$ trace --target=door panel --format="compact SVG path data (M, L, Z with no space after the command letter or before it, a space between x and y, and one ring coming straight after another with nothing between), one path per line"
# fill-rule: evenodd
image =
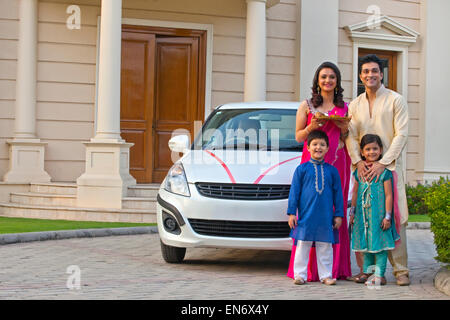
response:
M397 52L392 51L388 51L369 49L364 49L360 48L358 52L358 58L359 60L364 56L368 54L376 54L381 61L382 65L383 78L382 82L385 87L394 91L397 91ZM365 89L358 75L358 90L357 95L359 95L366 90Z
M193 122L197 116L198 92L198 48L199 42L197 38L181 37L159 37L156 39L155 104L155 149L154 160L153 181L162 181L168 170L172 165L170 154L167 144L172 132L177 129L188 129L193 136Z
M121 100L121 136L128 142L134 143L134 145L130 150L130 174L134 176L139 183L147 183L151 182L152 176L152 157L150 156L152 148L152 130L154 102L154 67L155 45L155 35L151 34L141 34L123 31L122 33Z
M121 135L124 140L135 144L130 150L130 172L136 179L138 183L153 183L161 182L173 164L168 144L174 130L179 129L187 129L193 136L193 125L195 120L203 120L204 112L205 66L206 58L206 32L193 30L123 25L122 34L121 116Z

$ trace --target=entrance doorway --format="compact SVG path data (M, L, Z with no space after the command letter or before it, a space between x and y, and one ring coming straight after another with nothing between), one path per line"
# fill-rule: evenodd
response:
M385 87L394 91L397 91L397 52L391 51L380 50L364 49L360 48L358 52L358 58L359 60L364 56L368 54L376 54L381 61L382 65L383 80L382 81ZM364 85L362 83L358 74L358 90L357 95L359 95L365 91Z
M194 120L204 121L204 114L206 63L206 31L168 28L122 25L121 103L121 135L123 139L134 144L130 151L130 174L134 176L138 183L161 183L172 164L171 153L168 147L168 142L174 130L179 129L187 129L193 138Z

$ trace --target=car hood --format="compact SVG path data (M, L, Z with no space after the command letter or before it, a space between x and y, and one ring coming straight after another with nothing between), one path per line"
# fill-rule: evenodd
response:
M262 184L291 184L293 174L296 167L300 164L301 158L301 152L284 152L248 150L191 150L180 160L183 164L188 183L205 182L229 183Z

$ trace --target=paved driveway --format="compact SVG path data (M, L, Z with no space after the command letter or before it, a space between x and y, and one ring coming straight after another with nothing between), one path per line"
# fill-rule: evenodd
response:
M371 290L362 285L346 281L338 281L338 285L329 287L318 283L310 283L304 286L295 286L290 279L285 276L290 252L220 249L194 249L188 250L185 263L176 265L165 263L160 254L158 234L58 240L5 245L0 247L1 264L0 273L0 299L209 299L275 299L450 299L433 287L433 278L440 266L433 258L436 254L434 249L432 233L428 230L407 230L412 285L408 287L396 286L389 265L387 273L388 285ZM352 253L353 272L357 272L356 264Z

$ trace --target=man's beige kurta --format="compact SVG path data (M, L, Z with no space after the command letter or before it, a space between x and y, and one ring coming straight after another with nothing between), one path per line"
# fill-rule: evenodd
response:
M357 162L361 161L360 149L359 145L362 137L366 134L377 134L381 138L383 145L383 157L379 162L387 166L387 169L397 172L398 178L397 188L398 194L398 202L401 218L401 224L405 224L408 220L408 211L403 173L402 152L406 145L408 136L408 120L409 120L407 103L403 97L394 91L387 89L382 84L376 93L376 98L372 110L372 117L369 111L369 104L365 91L349 104L349 113L352 117L349 127L349 135L346 141L347 148L354 168Z

